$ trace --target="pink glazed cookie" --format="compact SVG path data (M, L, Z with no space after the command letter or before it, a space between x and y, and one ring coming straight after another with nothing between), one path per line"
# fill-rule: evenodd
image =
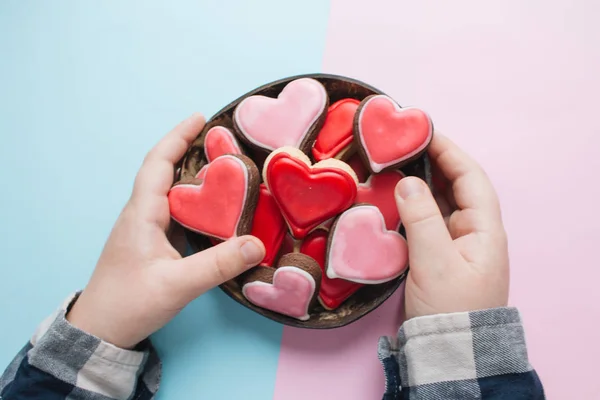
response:
M244 278L244 283L242 287L242 293L249 302L259 307L300 320L305 321L310 318L310 311L316 301L321 281L321 271L317 262L309 256L297 253L283 255L278 263L277 269L265 267L257 267L251 270Z
M372 95L362 101L355 116L354 125L354 135L358 150L366 164L373 173L378 173L386 169L398 168L419 157L427 148L433 137L433 124L429 116L423 111L417 108L402 108L388 96L382 95Z
M408 265L408 247L404 237L397 232L386 228L384 218L378 208L372 205L357 205L342 213L334 223L329 238L326 259L326 271L327 277L333 279L338 278L362 284L380 284L396 278L404 272Z
M310 154L310 150L314 140L325 120L328 103L328 95L323 85L313 78L302 78L289 82L276 98L259 95L250 96L241 101L236 108L233 115L233 121L236 133L243 141L255 148L269 152L285 146L291 146L299 149L306 154Z
M213 126L206 134L204 140L204 149L207 162L209 163L221 155L230 154L234 154L238 155L243 154L241 148L232 132L228 129L222 126Z
M222 155L206 166L203 173L203 179L193 179L180 182L171 188L168 195L168 199L171 217L181 225L190 230L218 239L226 240L232 237L240 236L251 233L254 212L258 199L260 176L257 168L249 158L241 155Z

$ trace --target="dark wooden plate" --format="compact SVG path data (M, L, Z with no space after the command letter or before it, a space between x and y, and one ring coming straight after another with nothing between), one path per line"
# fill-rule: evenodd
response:
M375 309L391 296L406 277L406 273L392 281L377 285L366 285L354 294L339 307L335 310L326 310L320 304L311 311L311 318L307 321L301 321L255 306L246 300L242 293L240 283L236 280L232 280L220 286L225 293L240 304L274 321L293 327L313 329L329 329L345 326L359 319ZM362 82L346 77L327 74L308 74L281 79L262 86L238 98L215 114L207 123L205 127L188 151L182 162L180 174L180 178L190 178L195 176L202 166L206 164L203 147L205 134L212 126L221 125L233 130L232 116L235 108L240 101L249 96L257 94L276 98L285 85L291 81L300 78L309 77L317 80L323 84L329 94L330 104L344 98L353 98L361 100L370 95L384 93L379 90ZM405 174L417 176L423 179L431 186L431 171L428 156L424 155L402 169ZM210 242L204 236L186 230L187 239L194 251L200 251L210 246ZM244 147L249 156L254 159L260 170L265 156Z

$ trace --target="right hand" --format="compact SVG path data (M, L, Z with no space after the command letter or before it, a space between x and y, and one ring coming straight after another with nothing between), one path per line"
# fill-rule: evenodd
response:
M148 154L136 178L132 195L118 219L109 237L90 281L68 314L67 319L76 327L121 348L131 348L167 323L188 303L208 290L231 279L259 263L263 259L265 252L264 246L260 240L252 236L237 237L198 253L183 258L174 246L173 239L167 235L172 225L167 197L174 180L175 166L204 127L204 117L199 114L195 114L170 131Z
M509 282L509 262L506 236L502 221L498 198L488 177L479 165L446 137L435 134L429 149L429 153L434 169L434 176L444 188L434 197L425 182L415 177L404 178L397 185L395 194L400 216L405 227L409 249L410 270L406 281L405 296L406 319L433 314L469 311L506 306L508 302Z

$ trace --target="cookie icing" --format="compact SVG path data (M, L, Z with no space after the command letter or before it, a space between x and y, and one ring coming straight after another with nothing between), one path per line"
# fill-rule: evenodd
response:
M342 303L364 285L340 279L331 279L325 275L325 261L328 237L328 232L320 229L312 232L304 239L300 247L300 252L313 258L320 265L323 274L319 291L319 300L324 307L331 310L339 307Z
M354 117L360 101L356 99L346 98L336 102L329 107L324 124L317 137L312 149L313 158L318 161L335 157L345 149L351 145L353 140L353 125Z
M288 225L293 236L298 239L303 237L322 223L345 210L353 204L357 190L357 181L349 167L339 160L326 160L321 163L327 163L322 166L318 163L311 167L307 159L290 154L285 150L281 149L270 155L265 164L263 171L264 179L271 193L275 199ZM345 166L350 172L341 168L333 167L339 163Z
M242 290L243 295L254 305L304 321L310 318L309 312L309 307L316 290L316 284L315 280L311 274L295 266L281 266L275 270L273 277L273 283L258 281L250 282L243 285Z
M264 183L259 186L259 196L254 216L251 234L261 240L265 247L266 251L265 257L259 265L266 266L272 266L278 254L285 236L287 229L285 222L274 199L270 193L266 185Z
M205 178L207 169L209 164L205 164L198 172L195 177L197 178L195 179L199 179L203 180Z
M408 247L404 238L397 232L386 229L383 216L377 207L370 205L358 205L342 213L334 225L328 244L328 252L326 262L327 276L332 279L339 278L363 284L377 284L389 281L399 276L406 270L408 263Z
M283 146L292 146L299 149L327 107L328 99L327 93L322 84L312 78L301 78L287 84L276 99L260 95L250 96L241 101L234 111L233 118L239 134L246 140L255 146L263 149L272 151Z
M368 170L365 166L359 154L357 153L345 161L354 171L358 178L359 182L365 182L370 175Z
M385 171L379 174L371 175L368 180L364 183L359 184L355 204L366 203L376 206L382 214L385 220L387 230L398 230L401 222L396 202L394 193L396 185L405 175L399 171L394 170L390 171Z
M366 99L359 109L355 124L355 133L369 164L371 171L377 173L389 167L399 166L417 156L427 148L433 136L433 125L428 115L423 111L417 108L402 108L388 96L382 95L376 95Z
M229 129L222 126L215 126L208 130L205 136L204 143L204 149L206 158L209 163L221 155L230 154L242 154L241 149L236 139Z
M249 175L247 167L242 160L232 155L223 155L206 166L204 179L199 185L187 184L176 185L169 191L168 198L171 217L180 224L188 229L203 234L225 240L236 236L248 195L249 185Z

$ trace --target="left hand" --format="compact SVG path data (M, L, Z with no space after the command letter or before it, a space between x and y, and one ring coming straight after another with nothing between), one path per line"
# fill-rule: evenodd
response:
M88 284L68 314L67 319L78 328L122 348L131 348L167 323L188 303L206 291L236 276L259 263L264 258L265 250L260 240L252 236L246 236L235 238L184 259L168 240L167 235L171 221L167 196L174 179L174 166L183 156L206 122L200 114L194 114L171 131L148 153L136 178L132 195L115 224Z
M473 159L447 138L436 133L428 150L434 169L435 176L446 190L434 197L426 183L415 177L408 177L401 180L396 187L396 199L400 215L406 230L409 252L410 269L407 276L405 292L406 319L436 314L472 311L506 306L508 302L509 286L509 261L506 235L502 220L499 201L492 184L484 171Z

